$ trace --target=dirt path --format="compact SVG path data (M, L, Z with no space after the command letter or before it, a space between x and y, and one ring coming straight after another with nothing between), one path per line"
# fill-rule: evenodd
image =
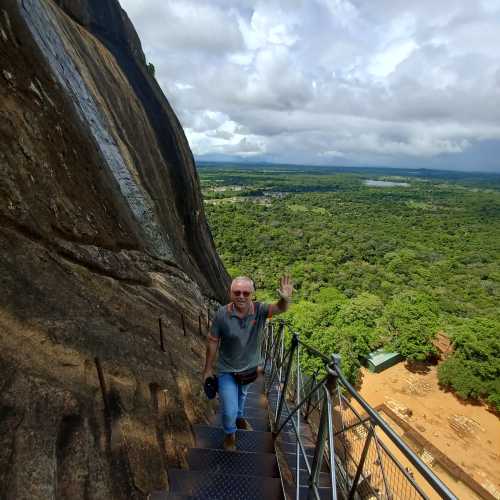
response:
M429 367L428 373L413 373L406 368L403 362L377 375L364 369L361 394L373 407L384 403L401 417L426 439L452 460L496 498L500 498L500 419L488 411L485 406L466 404L450 393L445 392L438 387L436 366ZM435 471L450 488L461 498L477 498L460 483L452 482L436 468Z

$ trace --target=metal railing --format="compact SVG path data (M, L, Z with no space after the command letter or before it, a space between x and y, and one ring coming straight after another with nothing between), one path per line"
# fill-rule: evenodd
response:
M308 499L332 498L355 499L427 499L429 494L447 499L456 499L455 495L445 485L402 440L380 416L359 394L342 373L338 355L329 357L302 342L297 334L285 334L285 325L283 321L269 324L263 349L266 390L273 413L272 430L276 438L282 435L292 436L295 447L293 472L295 479L295 498L299 499L301 486L308 487ZM304 374L300 360L303 354L315 359L319 368L310 376ZM418 471L418 483L411 469ZM307 428L309 436L305 439L304 432Z

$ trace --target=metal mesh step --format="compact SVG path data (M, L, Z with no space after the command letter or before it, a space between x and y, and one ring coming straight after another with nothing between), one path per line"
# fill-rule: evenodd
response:
M290 469L296 468L296 453L284 453L283 455ZM300 453L300 463L299 461L300 469L306 470L307 468L303 457ZM321 467L321 472L328 472L328 467L324 460ZM312 458L307 455L308 459L309 465L312 466Z
M264 394L257 393L255 394L248 394L246 399L246 403L250 408L250 406L254 407L267 408L268 404L268 401Z
M253 419L255 418L247 418L247 420L252 426L254 430L259 431L268 431L269 429L267 418ZM221 413L213 416L210 420L210 424L218 427L222 427L222 418Z
M279 445L281 449L284 453L295 453L296 451L296 443L292 443L283 441L279 441ZM313 457L314 455L314 447L308 446L304 446L305 452L308 457Z
M330 500L332 495L331 488L324 487L320 487L318 488L320 499L323 500ZM309 488L306 486L302 487L300 487L299 492L300 496L299 497L300 500L307 500L308 498ZM293 493L295 498L295 490Z
M166 491L153 491L149 496L149 500L191 500L193 497L187 495L177 494Z
M331 481L330 474L326 472L321 472L319 479L319 487L331 487ZM309 476L307 470L299 469L300 483L301 486L308 486L308 480ZM292 473L295 480L296 476L296 470L292 468Z
M280 479L275 478L222 474L216 474L206 471L198 471L173 469L169 469L168 474L172 492L186 494L200 500L259 500L264 499L268 500L281 499L283 498Z
M308 426L301 425L301 429L300 430L301 434L301 438L304 444L308 446L315 446L315 440L313 440L312 432L310 430ZM296 436L295 432L280 432L279 436L280 441L296 443Z
M264 389L265 389L263 380L261 379L254 382L248 386L248 391L254 393L263 393Z
M239 475L252 476L279 477L279 471L277 461L275 455L270 453L227 452L222 450L215 450L195 448L191 448L188 452L187 460L191 470L208 470L212 473L235 474Z
M288 442L296 443L296 438L291 436L295 436L294 428L292 423L288 422L279 433L279 436L284 442ZM312 441L312 434L310 430L305 426L301 425L300 431L301 439L306 442L307 446L313 446ZM271 415L270 419L271 425L274 423L274 417ZM284 435L289 436L282 438L280 437ZM280 421L283 423L283 420Z
M253 418L265 418L267 419L269 413L267 408L260 408L256 407L253 405L247 404L249 405L245 405L244 414L246 416Z
M272 434L268 432L238 430L236 434L236 442L237 450L253 452L265 452L270 453L274 452ZM224 432L221 428L199 425L195 425L194 429L197 448L223 449Z
M245 417L256 418L267 418L268 413L267 409L259 407L256 407L252 405L247 406L245 405L244 415Z

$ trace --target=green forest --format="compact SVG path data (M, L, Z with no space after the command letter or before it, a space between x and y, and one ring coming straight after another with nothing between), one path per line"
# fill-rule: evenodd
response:
M257 284L257 300L275 301L278 279L284 273L292 274L296 290L293 306L286 315L287 324L305 340L327 354L334 352L341 353L343 370L355 384L359 378L359 369L365 356L378 347L400 352L409 362L436 362L438 352L432 342L439 331L449 337L454 350L438 367L439 382L464 399L480 399L500 410L500 176L450 172L383 169L341 169L259 166L205 165L199 167L206 212L218 252L231 275L250 275ZM306 367L314 368L310 359Z

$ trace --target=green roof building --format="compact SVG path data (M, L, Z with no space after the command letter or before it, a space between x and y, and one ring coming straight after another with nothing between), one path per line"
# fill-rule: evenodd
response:
M369 354L366 358L366 365L368 369L372 372L377 373L381 372L403 360L403 358L400 353L394 352L386 352L381 348Z

